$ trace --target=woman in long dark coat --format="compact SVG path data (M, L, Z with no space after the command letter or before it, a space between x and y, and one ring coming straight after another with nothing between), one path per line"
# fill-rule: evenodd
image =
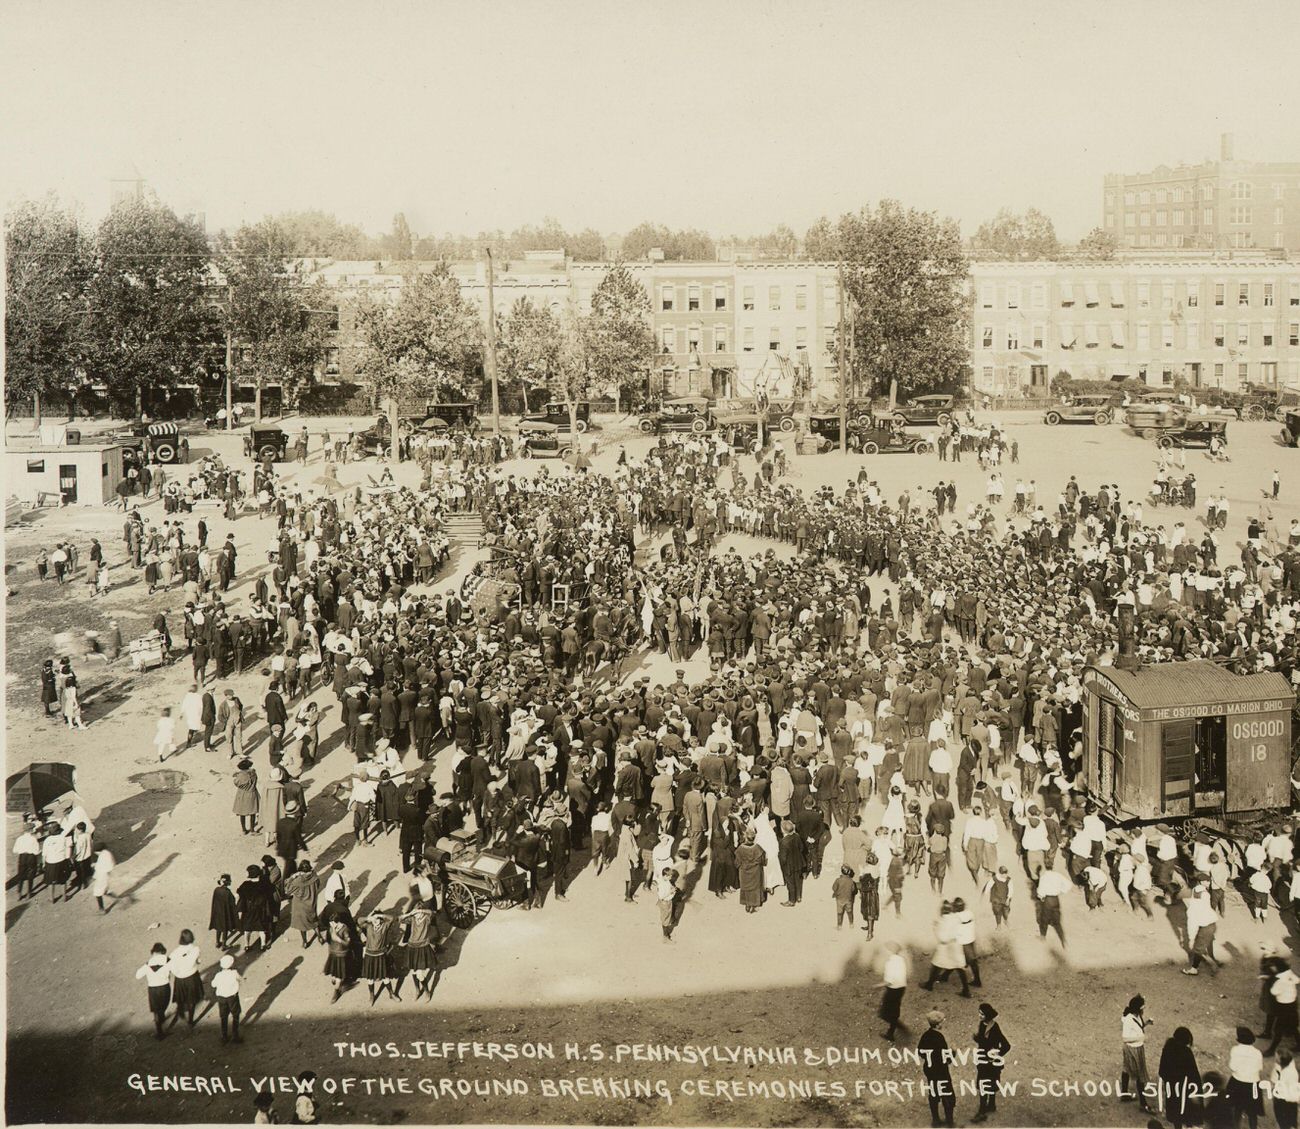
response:
M1193 1051L1193 1035L1187 1027L1177 1027L1164 1045L1159 1064L1160 1093L1164 1112L1176 1129L1200 1123L1201 1117L1200 1098L1201 1077Z
M754 913L763 902L765 893L764 867L767 860L765 850L756 843L756 831L749 827L744 833L743 843L735 852L741 904L745 907L747 913Z
M233 780L236 789L233 807L233 812L239 817L242 834L252 834L256 827L259 808L258 783L257 773L251 761L246 758L239 762Z
M719 899L738 885L739 877L736 862L736 852L739 839L737 821L727 812L723 812L721 799L714 815L710 838L710 864L708 887Z
M273 927L270 883L260 866L250 865L247 869L247 877L237 890L237 899L239 914L239 928L246 935L248 947L251 948L252 935L257 935L261 949L266 947Z
M212 895L209 929L216 932L216 944L219 949L225 949L234 934L239 932L239 917L236 899L231 889L232 880L230 874L222 874Z
M285 891L291 900L290 928L299 931L302 936L302 948L307 948L320 931L316 905L321 886L320 880L314 873L308 860L300 859L296 871L285 883Z
M43 663L40 675L41 679L41 700L46 716L58 716L58 711L51 711L51 706L58 702L58 692L53 660L47 659Z
M979 1110L972 1121L983 1122L995 1111L997 1090L1010 1045L997 1022L998 1012L987 1001L979 1006L979 1026L974 1036L974 1042L980 1053L977 1062L977 1080L980 1086Z

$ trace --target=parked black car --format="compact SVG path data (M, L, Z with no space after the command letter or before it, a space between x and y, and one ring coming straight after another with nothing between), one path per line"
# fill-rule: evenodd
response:
M113 442L119 443L122 447L125 460L138 465L152 461L163 464L174 464L182 461L183 447L178 426L173 422L147 423L134 424L125 432L107 437Z
M932 394L915 397L907 403L895 406L894 418L910 425L935 425L946 426L958 409L956 397L948 394Z
M553 425L566 434L570 431L570 421L568 407L563 401L548 402L541 411L530 412L522 416L520 422L520 431L528 430L526 425L541 423ZM585 400L575 404L575 412L577 423L576 430L580 433L585 433L591 426L590 422L591 404Z
M886 420L873 420L869 416L848 420L846 445L849 449L866 454L887 453L926 453L933 450L933 444L923 436L907 431L899 425ZM809 416L809 431L838 446L840 440L839 413L819 414Z
M260 462L270 459L272 461L286 461L289 443L289 435L278 426L266 425L253 425L244 435L245 453Z
M1281 435L1282 441L1286 446L1295 447L1300 444L1300 412L1288 410L1284 414L1284 425Z
M638 419L638 428L644 433L650 434L687 431L703 433L713 430L715 423L713 412L713 401L705 397L690 396L662 400L658 409L644 414Z
M1227 422L1191 417L1182 423L1166 429L1159 434L1156 440L1157 446L1161 448L1209 448L1213 439L1217 437L1224 446L1227 442L1226 434Z

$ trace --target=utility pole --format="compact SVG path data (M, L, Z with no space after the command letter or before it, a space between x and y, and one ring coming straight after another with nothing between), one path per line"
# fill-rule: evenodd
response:
M841 454L847 454L847 393L848 369L846 351L845 301L843 279L843 272L841 269L839 281L838 358L839 396L839 430L840 436L839 445Z
M233 430L233 337L231 319L233 312L233 284L227 283L227 315L225 350L225 430L229 431Z
M494 434L499 437L501 433L496 347L494 292L494 266L491 248L486 249L487 269L487 331L486 335L487 347L486 357L488 374L491 382L493 424Z

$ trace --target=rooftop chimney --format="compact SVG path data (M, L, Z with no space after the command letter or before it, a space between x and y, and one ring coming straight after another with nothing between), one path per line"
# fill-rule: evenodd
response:
M1230 162L1234 160L1234 135L1231 133L1223 133L1221 136L1221 160L1225 162Z

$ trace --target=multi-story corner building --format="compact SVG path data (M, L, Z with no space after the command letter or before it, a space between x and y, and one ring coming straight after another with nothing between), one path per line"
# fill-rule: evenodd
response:
M1272 163L1235 160L1232 134L1222 135L1220 159L1192 165L1160 166L1149 172L1134 174L1106 174L1103 189L1103 229L1114 236L1120 248L1194 248L1206 250L1260 248L1276 252L1300 252L1300 162Z
M1135 378L1153 385L1171 384L1179 377L1194 386L1239 389L1247 384L1300 386L1300 263L1201 259L1169 261L1152 260L972 263L972 366L975 389L997 395L1045 395L1059 371L1081 379L1116 380Z

